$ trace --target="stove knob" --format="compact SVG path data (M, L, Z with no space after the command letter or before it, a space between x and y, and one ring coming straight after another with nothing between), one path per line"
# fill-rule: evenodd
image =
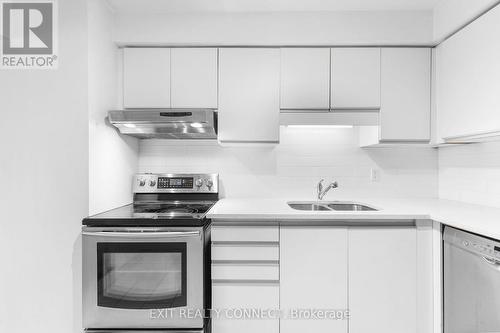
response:
M146 182L144 179L140 179L139 182L139 186L145 186Z
M150 180L149 184L152 188L153 187L156 185L156 181L154 180Z
M201 188L202 184L203 186L203 181L202 179L198 179L195 181L195 185L199 188Z
M206 182L208 189L210 190L213 185L213 181L211 179L207 179Z

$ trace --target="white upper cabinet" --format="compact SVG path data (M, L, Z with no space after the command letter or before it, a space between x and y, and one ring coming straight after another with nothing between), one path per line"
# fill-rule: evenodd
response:
M280 76L280 48L224 48L219 50L219 142L250 142L273 143L279 142L279 112Z
M379 48L332 48L331 53L331 108L335 110L347 110L351 109L362 110L378 110L380 107L380 50Z
M217 48L172 48L171 53L171 108L217 108Z
M438 46L436 50L436 62L438 138L447 141L457 141L478 135L486 135L490 132L500 132L500 41L499 37L500 25L500 6L497 6L462 30Z
M328 110L330 97L329 95L330 69L330 50L327 48L281 48L281 95L280 108L283 110Z
M123 99L124 108L170 108L171 104L170 93L170 62L171 52L169 48L124 48Z
M380 122L380 142L428 142L430 138L430 120L431 114L430 110L431 82L431 51L427 48L383 48L381 52L381 99Z

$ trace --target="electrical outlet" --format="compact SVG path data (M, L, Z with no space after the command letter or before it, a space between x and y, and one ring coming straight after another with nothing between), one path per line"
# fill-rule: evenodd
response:
M380 171L378 169L372 168L370 172L370 178L372 182L379 182L380 180Z

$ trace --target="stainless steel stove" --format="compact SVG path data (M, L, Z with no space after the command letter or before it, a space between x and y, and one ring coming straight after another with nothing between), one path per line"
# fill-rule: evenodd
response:
M210 238L210 221L204 216L218 199L218 174L137 174L133 180L134 203L83 219L82 231L83 245L83 327L89 332L102 330L113 332L162 330L171 333L181 331L204 332L208 325L208 320L201 316L187 317L180 314L192 311L203 313L210 306L209 288L210 278L208 249Z
M102 213L84 219L83 224L89 226L157 226L161 225L170 226L200 226L206 223L205 215L212 206L218 201L218 174L136 174L133 180L133 203Z

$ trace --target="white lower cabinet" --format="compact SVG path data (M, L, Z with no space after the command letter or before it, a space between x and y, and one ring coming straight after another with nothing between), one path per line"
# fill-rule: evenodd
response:
M279 309L279 287L278 283L269 283L247 282L237 283L228 281L213 283L212 288L212 308L218 311L219 316L212 314L212 332L217 333L280 333L280 326L279 319L263 319L245 318L244 313L245 309L249 310L256 309L268 310Z
M278 314L280 301L279 276L279 226L270 224L264 225L212 225L211 265L212 269L212 332L217 333L280 333L280 323Z
M277 262L251 261L233 261L216 263L218 261L212 261L212 280L231 280L246 281L250 280L255 282L262 281L276 281L277 284L279 280L279 265Z
M232 260L241 261L255 260L259 261L264 260L279 261L279 242L268 242L270 243L252 244L242 243L238 244L226 243L213 243L211 255L213 260L221 261L222 260L228 261Z
M229 225L219 226L212 226L211 233L211 240L217 244L237 243L241 245L251 243L258 245L259 244L271 242L278 242L279 238L279 229L277 225L262 226L264 225L246 226Z
M305 332L326 333L347 333L348 320L324 319L306 319L307 313L304 313L297 318L290 317L291 311L315 309L344 311L348 306L347 298L348 282L347 270L348 265L347 240L347 227L282 226L280 230L280 303L281 309L286 317L281 320L280 327L280 333L301 333Z
M221 315L212 317L213 333L247 332L280 333L433 333L433 297L432 224L428 221L417 221L416 225L342 226L283 225L279 226L214 226L212 246L212 305ZM281 310L281 318L274 317L270 319L236 318L234 311L246 310Z
M350 314L349 333L416 333L417 322L417 232L415 227L354 227L349 229L349 302Z

